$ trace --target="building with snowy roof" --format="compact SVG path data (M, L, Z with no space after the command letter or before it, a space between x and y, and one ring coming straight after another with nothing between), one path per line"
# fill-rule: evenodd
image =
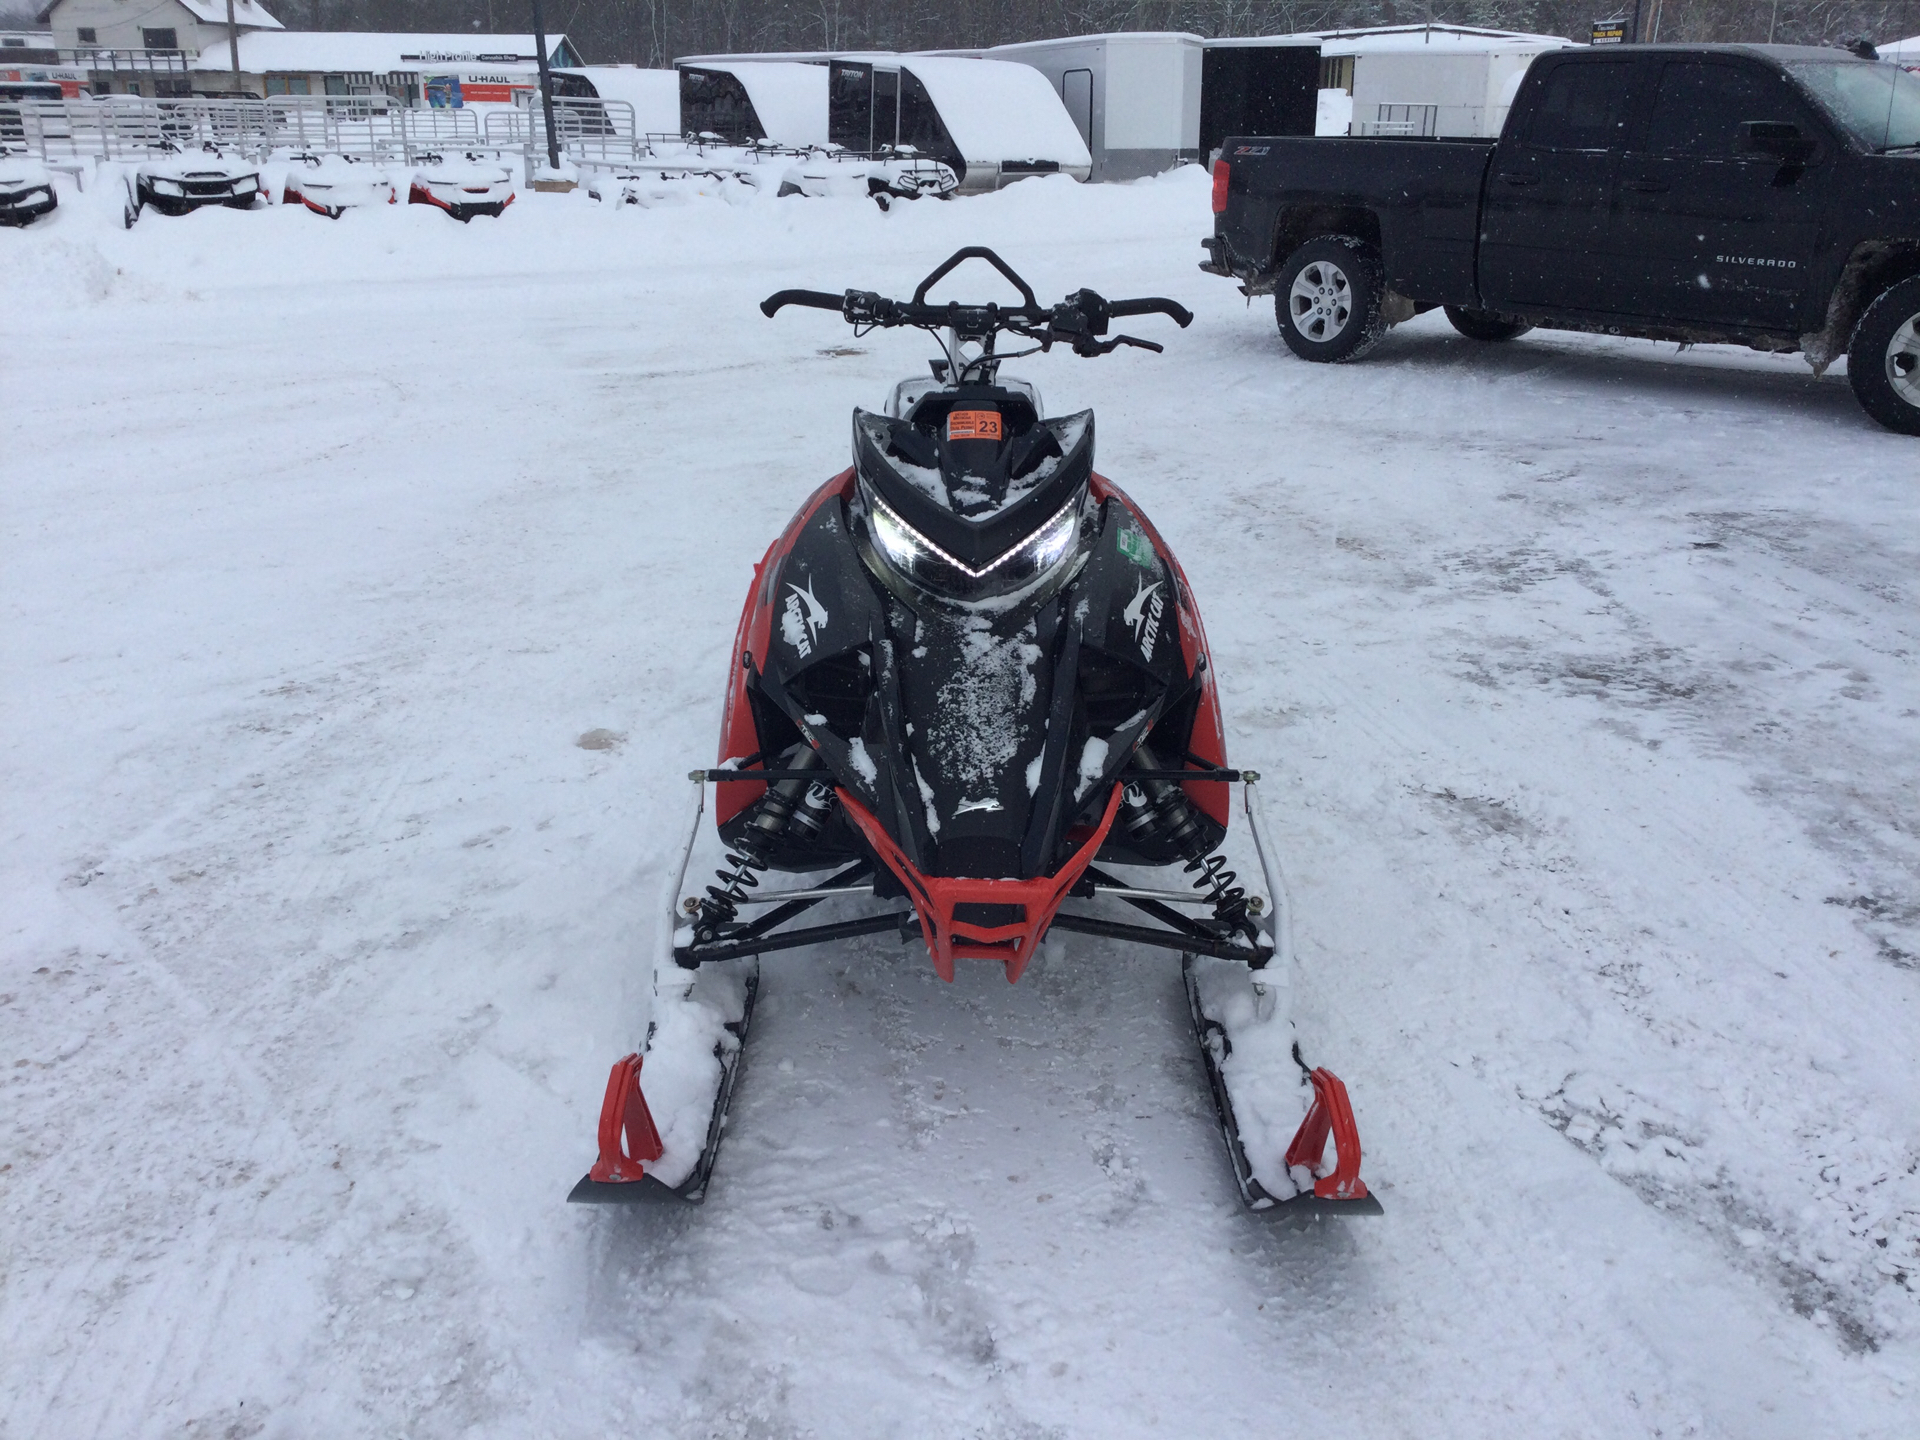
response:
M202 51L229 45L227 0L154 0L138 8L118 0L53 0L37 17L51 31L63 79L96 92L186 96L195 88L189 65ZM233 30L240 38L261 31L282 31L282 24L256 0L233 0Z
M522 34L339 32L290 32L257 0L233 0L233 31L229 33L227 0L154 0L138 10L121 0L54 0L39 16L52 32L62 80L93 92L175 96L191 94L390 95L407 103L520 103L536 89L537 53L534 36ZM563 34L547 37L550 64L577 67L581 59ZM234 50L240 59L235 83Z

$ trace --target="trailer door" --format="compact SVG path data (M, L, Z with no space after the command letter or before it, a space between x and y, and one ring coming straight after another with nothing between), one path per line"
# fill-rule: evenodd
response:
M1091 152L1093 147L1091 122L1092 112L1093 72L1089 69L1066 70L1062 76L1062 100L1082 139Z

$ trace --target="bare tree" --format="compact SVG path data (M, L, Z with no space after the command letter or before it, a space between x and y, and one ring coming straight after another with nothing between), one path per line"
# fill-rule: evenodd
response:
M663 66L683 54L788 50L958 48L1102 31L1181 30L1208 36L1240 36L1430 22L1474 25L1586 38L1592 22L1632 9L1632 0L579 0L571 14L560 10L554 22L589 60ZM1767 41L1832 45L1863 35L1883 43L1920 31L1920 0L1642 0L1643 36L1674 41ZM523 31L530 25L525 0L308 0L300 8L282 0L283 20L317 29L425 31Z

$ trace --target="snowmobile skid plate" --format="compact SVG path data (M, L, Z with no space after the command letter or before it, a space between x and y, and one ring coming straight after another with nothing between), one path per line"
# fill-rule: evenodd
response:
M735 1043L731 1047L716 1046L714 1054L722 1069L700 1158L689 1176L677 1186L669 1186L644 1170L646 1165L661 1158L663 1147L639 1082L644 1056L632 1054L614 1064L602 1110L599 1133L600 1158L567 1196L570 1203L606 1204L703 1203L724 1133L731 1098L740 1069L759 982L757 962L744 976L744 1002L740 1019L724 1027Z
M1183 959L1183 980L1219 1123L1239 1191L1248 1210L1264 1218L1381 1215L1384 1209L1359 1178L1360 1157L1357 1129L1343 1083L1323 1068L1308 1072L1316 1097L1284 1157L1288 1166L1317 1167L1330 1134L1336 1143L1336 1167L1330 1175L1316 1179L1313 1186L1283 1200L1270 1193L1252 1173L1221 1064L1232 1051L1225 1029L1203 1013L1192 954Z

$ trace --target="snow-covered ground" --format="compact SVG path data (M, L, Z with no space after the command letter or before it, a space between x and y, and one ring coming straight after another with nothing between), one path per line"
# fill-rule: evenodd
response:
M1350 368L1292 361L1266 307L1197 272L1207 180L1197 170L1128 188L1044 181L953 204L714 200L647 210L542 194L465 227L421 205L322 219L296 207L120 222L115 197L91 191L27 232L0 232L0 677L0 1436L1117 1436L1174 1435L1910 1437L1920 1409L1920 841L1915 832L1920 447L1867 421L1838 373L1815 380L1798 360L1542 333L1488 348L1425 316ZM605 1073L645 1023L644 953L693 766L711 762L728 644L753 562L799 499L846 460L849 410L921 367L928 345L755 307L775 287L907 289L960 243L995 244L1041 292L1168 293L1197 311L1191 330L1138 321L1169 353L1024 362L1054 411L1098 407L1101 467L1144 504L1182 557L1206 611L1238 762L1259 768L1295 885L1311 1054L1349 1082L1384 1218L1285 1231L1239 1210L1170 958L1068 936L1014 988L978 964L949 986L891 941L772 958L717 1181L703 1210L615 1213L562 1203L589 1160Z

